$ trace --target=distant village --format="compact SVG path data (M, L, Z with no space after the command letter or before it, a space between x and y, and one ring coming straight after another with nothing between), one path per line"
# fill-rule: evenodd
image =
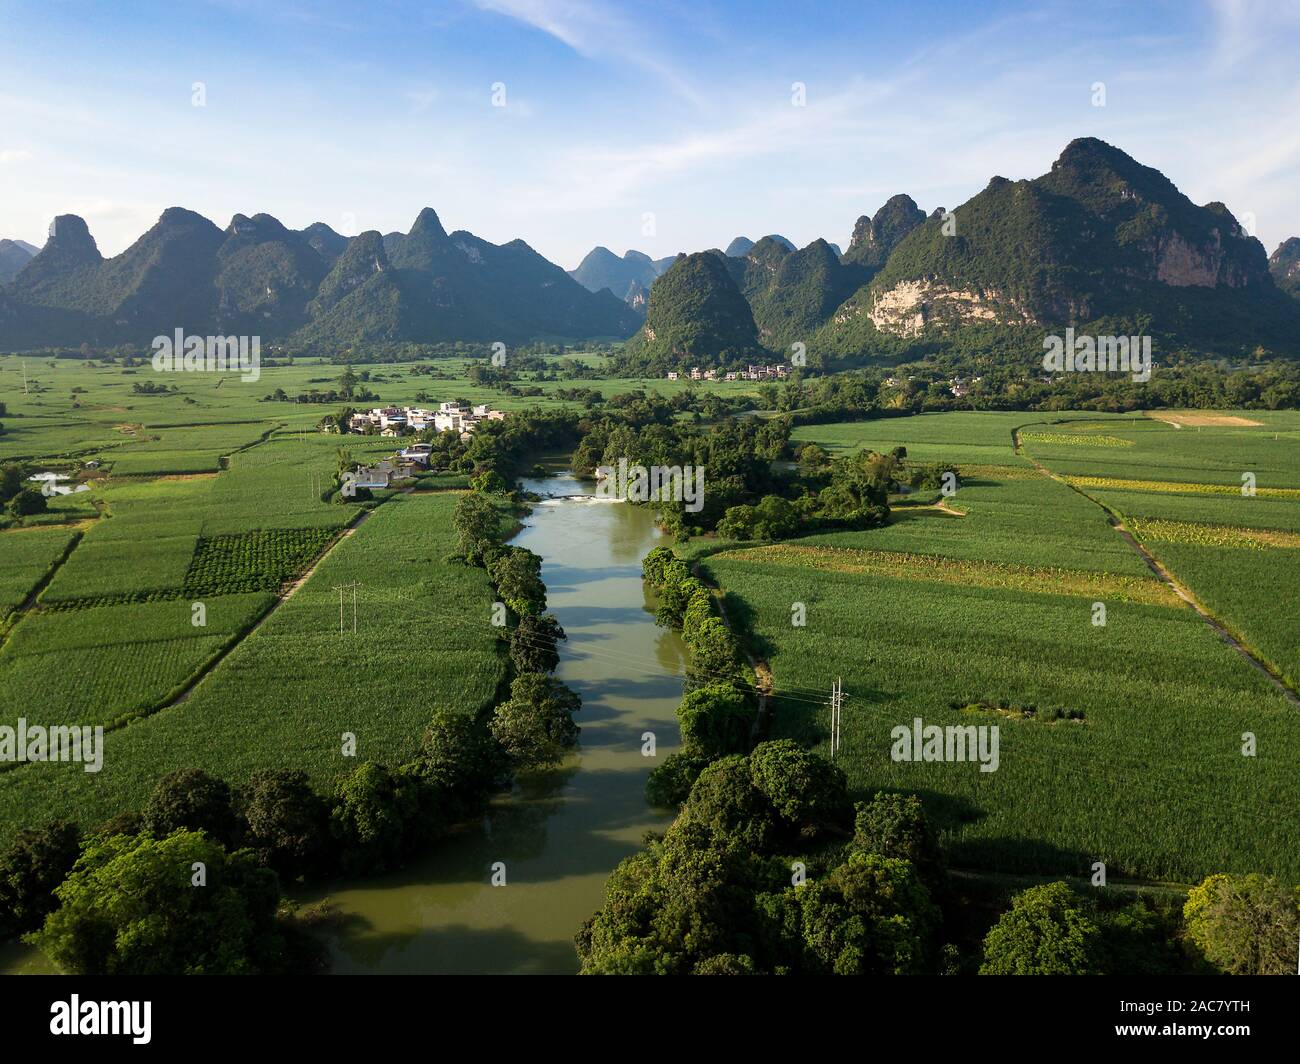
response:
M502 420L507 416L504 412L491 409L486 405L473 406L465 401L442 402L436 411L418 407L377 407L367 411L353 414L348 423L348 431L352 433L397 437L430 429L436 432L455 431L463 438L472 433L477 425L483 421Z
M666 379L674 381L681 379L700 380L726 380L724 381L783 379L788 376L788 368L783 364L778 365L750 365L744 370L719 374L718 370L694 367L688 372L669 371Z
M479 424L485 421L503 420L507 414L484 405L473 406L465 401L442 402L436 411L419 407L379 407L353 414L348 420L347 431L354 434L377 435L396 438L428 430L457 432L462 440L468 438ZM376 463L356 465L349 479L350 488L385 489L409 482L422 470L428 468L433 448L431 444L416 442L398 451L390 458Z
M965 398L969 393L971 385L978 383L983 380L983 376L976 376L969 380L958 377L950 378L947 383L950 394L957 398ZM884 386L892 388L902 387L906 381L892 376L883 380ZM912 382L918 378L914 375L910 375L905 379Z

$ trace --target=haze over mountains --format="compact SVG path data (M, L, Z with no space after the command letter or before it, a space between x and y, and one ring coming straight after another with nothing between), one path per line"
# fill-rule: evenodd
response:
M1168 178L1100 140L1085 138L1070 143L1046 174L1028 181L994 177L983 191L950 211L924 212L902 193L856 221L846 252L819 238L800 250L783 237L736 238L726 247L654 260L642 252L594 248L570 274L518 240L497 246L466 231L447 233L433 209L423 209L408 234L368 232L349 239L320 223L295 232L267 214L237 215L224 231L194 212L172 207L122 255L104 260L82 218L60 215L44 248L0 240L0 349L147 342L179 327L195 333L251 333L301 344L354 345L380 341L432 342L624 339L649 368L780 353L802 341L813 359L888 356L1000 334L1024 336L1071 324L1106 336L1150 332L1158 349L1243 355L1273 352L1300 357L1300 239L1287 240L1271 257L1221 203L1194 205Z
M195 334L254 334L273 339L325 340L331 343L404 340L426 342L461 340L515 343L541 337L581 339L626 337L640 320L625 304L606 293L590 293L520 240L497 246L461 230L448 235L432 208L422 211L408 234L389 240L372 231L348 240L320 222L300 231L289 230L269 214L236 215L224 231L194 211L169 207L154 226L118 257L103 259L85 222L74 214L57 217L45 247L20 266L3 290L0 342L7 346L143 343L179 328Z

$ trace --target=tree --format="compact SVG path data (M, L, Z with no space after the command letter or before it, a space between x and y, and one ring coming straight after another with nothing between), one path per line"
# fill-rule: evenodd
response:
M908 860L923 873L937 864L939 855L937 843L926 817L919 796L877 792L870 801L856 805L854 848L861 852Z
M692 756L709 759L747 751L756 711L745 694L726 684L715 683L693 689L684 697L677 710L685 752Z
M682 826L679 820L664 838L651 840L647 849L621 862L605 882L605 904L584 926L576 938L582 974L687 974L723 954L746 954L752 941L753 903L746 885L748 857L710 845L707 831Z
M793 506L788 500L776 495L769 495L764 497L754 509L753 516L752 536L757 539L771 541L789 538L799 531L799 517Z
M681 825L683 829L694 827L706 829L725 847L743 852L773 853L781 840L778 819L770 801L753 783L748 757L733 755L716 760L702 770L691 789L681 815L670 831Z
M453 527L458 537L460 551L472 564L485 565L485 558L501 541L501 520L499 512L490 500L481 493L471 492L461 497L453 514Z
M509 763L504 751L479 720L468 714L444 709L435 711L422 737L419 754L412 767L426 786L436 794L441 812L451 820L459 820L481 811L489 794L505 785L509 778Z
M744 682L740 667L741 654L734 638L720 618L710 616L702 620L696 625L688 642L692 653L687 669L687 678L690 686L734 680Z
M25 517L45 512L48 507L47 499L40 491L33 488L23 488L8 501L8 511L15 517Z
M658 586L659 602L656 611L656 624L678 629L682 627L684 614L693 596L700 590L707 590L702 583L691 575L685 563L675 559L662 566L661 582Z
M502 495L509 494L510 486L505 477L495 470L490 469L470 478L470 486L474 491L489 494Z
M21 468L15 464L6 464L0 472L0 502L7 503L23 489L24 483Z
M491 733L507 752L516 766L521 768L542 767L560 763L568 749L576 744L579 729L573 719L573 713L580 709L581 701L578 695L564 685L541 673L527 673L516 677L512 683L510 699L496 707L490 726Z
M1088 903L1062 881L1029 888L1012 898L1012 908L1001 916L983 940L984 958L979 973L990 975L1011 975L1100 974L1101 931Z
M21 830L14 841L0 856L0 942L19 933L35 930L57 903L53 893L70 872L80 852L80 833L75 823L55 820L39 830Z
M235 791L234 806L245 828L245 844L254 850L262 862L275 870L280 876L292 879L310 871L319 863L328 842L328 806L312 789L306 773L300 770L263 770L253 774L246 785Z
M665 547L657 547L648 552L642 563L644 580L656 589L660 587L664 581L664 570L667 565L676 560L671 548Z
M420 807L419 784L413 776L393 773L386 766L364 761L336 783L330 815L330 831L340 847L342 868L349 874L376 873L400 866L407 850L409 826L415 819Z
M716 530L719 536L727 539L746 540L754 537L755 508L751 505L741 504L727 509L723 517L719 522Z
M203 832L181 830L161 839L145 836L107 836L88 843L74 871L55 892L60 905L28 939L66 972L90 975L258 974L283 970L286 942L276 919L280 891L275 873L259 866L248 851L231 854ZM204 886L194 886L194 876L203 875Z
M1253 873L1245 875L1211 875L1190 891L1183 909L1188 938L1211 965L1228 974L1292 974L1295 970L1297 942L1300 938L1300 912L1298 892L1270 876Z
M558 666L560 658L557 647L558 641L567 639L565 632L553 615L528 614L521 617L510 638L510 658L517 673L538 672L553 672Z
M156 785L143 811L143 831L157 838L164 838L178 830L203 831L222 844L234 843L238 834L238 824L233 809L230 788L224 781L211 776L200 768L177 770L161 778Z
M772 805L784 828L792 837L805 838L815 837L825 832L844 833L851 822L852 811L844 772L826 759L803 749L791 739L759 743L749 757L753 782Z
M540 575L542 558L526 548L511 547L488 564L489 575L501 598L512 612L518 616L542 614L546 607L546 589Z
M800 887L787 888L778 899L760 898L760 905L775 926L778 953L798 972L843 975L916 974L924 970L940 915L910 861L873 854L854 853L847 863L835 867L825 880L813 880Z
M668 756L664 761L649 772L646 784L646 800L650 805L661 808L671 808L679 806L686 801L694 784L702 772L711 762L708 758L695 756L679 751Z

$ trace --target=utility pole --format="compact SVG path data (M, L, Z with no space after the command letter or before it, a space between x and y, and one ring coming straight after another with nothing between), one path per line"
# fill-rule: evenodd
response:
M357 634L357 588L363 586L360 582L354 581L348 584L334 585L332 589L338 591L340 596L339 631L340 636L344 633L344 591L352 589L353 619L353 634Z
M23 379L24 395L28 394L28 385L25 364L25 360L22 360L21 363L23 375Z
M831 695L831 729L830 734L831 758L834 759L839 750L840 745L841 717L843 700L842 685L842 678L837 678L833 685Z

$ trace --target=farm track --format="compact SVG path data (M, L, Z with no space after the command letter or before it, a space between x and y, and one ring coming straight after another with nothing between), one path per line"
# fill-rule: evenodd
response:
M1091 502L1104 512L1111 526L1144 562L1152 573L1164 583L1200 617L1222 641L1262 675L1292 704L1300 707L1300 695L1278 676L1268 664L1235 635L1197 599L1190 589L1185 586L1145 547L1125 528L1121 515L1101 501L1054 472L1023 451L1019 429L1012 429L1014 452L1028 460L1043 475L1062 484Z

